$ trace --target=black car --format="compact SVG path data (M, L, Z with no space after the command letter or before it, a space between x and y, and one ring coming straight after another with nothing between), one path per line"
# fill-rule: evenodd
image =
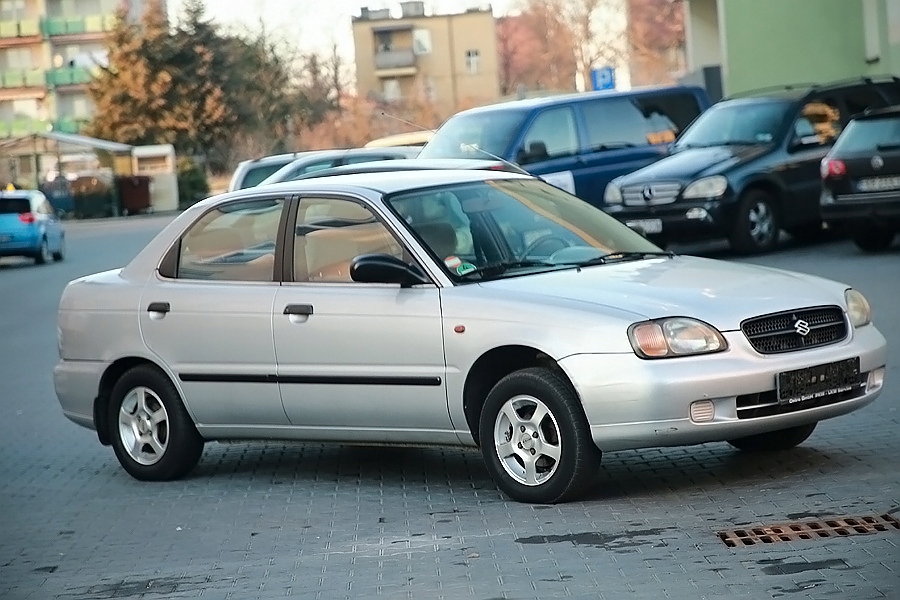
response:
M798 238L812 238L822 231L819 201L821 182L819 170L821 161L854 112L900 103L900 77L869 79L796 89L792 88L721 101L699 116L672 145L668 156L648 166L613 180L605 192L605 211L639 229L659 244L726 238L734 250L741 253L763 252L775 248L782 228Z
M826 223L837 229L849 229L858 248L871 252L881 251L889 247L900 228L900 104L885 109L875 110L856 116L844 130L821 163L822 188L821 199L821 214Z

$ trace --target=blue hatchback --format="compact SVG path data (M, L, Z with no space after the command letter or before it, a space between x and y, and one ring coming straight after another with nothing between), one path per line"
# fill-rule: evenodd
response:
M56 261L63 260L65 252L65 234L60 220L55 210L42 192L34 190L0 191L0 256L24 256L34 258L37 264L47 263L51 258Z

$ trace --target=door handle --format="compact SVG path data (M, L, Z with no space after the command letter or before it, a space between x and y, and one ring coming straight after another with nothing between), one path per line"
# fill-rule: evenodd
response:
M148 312L167 313L171 310L170 303L168 302L151 302L147 307Z
M295 315L308 316L313 314L313 306L310 304L287 304L284 309L283 314L288 315Z

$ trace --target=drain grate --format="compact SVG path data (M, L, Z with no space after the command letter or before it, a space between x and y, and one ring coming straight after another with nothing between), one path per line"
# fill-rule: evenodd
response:
M822 520L776 524L750 528L721 531L717 532L718 537L729 547L749 546L787 541L818 539L900 530L900 522L890 513L878 516L848 517L838 517Z

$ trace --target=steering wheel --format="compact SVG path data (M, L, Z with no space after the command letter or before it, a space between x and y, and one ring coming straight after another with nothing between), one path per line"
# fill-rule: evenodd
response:
M529 256L534 250L547 243L555 243L560 245L560 249L566 248L570 246L569 242L560 236L553 234L547 234L538 238L527 245L519 255L517 259L522 260Z

